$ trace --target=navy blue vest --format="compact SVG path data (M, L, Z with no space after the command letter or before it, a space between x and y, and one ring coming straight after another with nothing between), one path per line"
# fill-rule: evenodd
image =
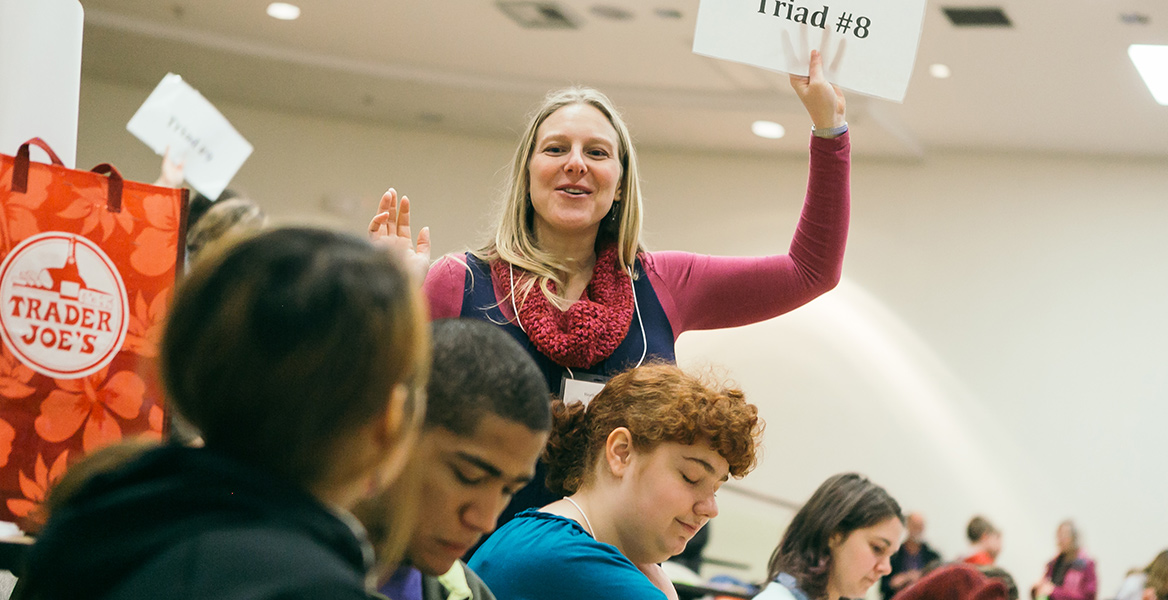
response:
M638 276L633 285L641 320L639 324L635 311L625 338L612 355L588 369L572 368L572 374L592 374L610 377L636 365L645 350L645 361L660 360L675 362L674 335L665 313L638 258L633 266ZM463 304L460 316L489 321L501 326L528 351L543 373L551 391L558 394L561 387L561 380L569 371L538 350L518 325L508 321L498 306L488 263L467 252L466 261L469 268L465 279ZM642 342L642 323L645 331L645 343Z

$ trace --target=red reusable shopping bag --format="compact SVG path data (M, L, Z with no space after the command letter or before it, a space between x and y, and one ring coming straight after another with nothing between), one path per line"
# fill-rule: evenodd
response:
M41 519L38 508L50 488L68 466L99 447L133 436L161 437L165 421L162 390L155 368L161 329L183 258L187 191L126 181L107 163L85 172L66 168L44 142L37 138L21 146L16 156L0 155L0 335L0 520L16 521L27 529ZM54 164L30 162L29 144L45 149Z

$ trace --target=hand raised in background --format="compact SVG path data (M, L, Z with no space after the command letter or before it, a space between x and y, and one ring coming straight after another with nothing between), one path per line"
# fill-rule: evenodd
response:
M399 203L396 189L390 188L382 197L378 206L378 212L371 221L369 227L369 239L376 244L386 246L401 253L407 267L414 276L418 277L419 284L423 281L430 267L430 235L428 227L424 227L420 232L415 243L412 235L410 223L410 202L407 196L402 196Z
M177 188L182 186L184 179L184 171L185 161L176 161L171 158L169 145L164 154L159 177L154 183L155 186Z

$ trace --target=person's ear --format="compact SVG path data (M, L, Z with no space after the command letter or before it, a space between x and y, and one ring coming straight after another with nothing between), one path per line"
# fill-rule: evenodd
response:
M833 534L829 537L828 544L830 550L834 550L840 546L843 542L845 538L843 534L839 532Z
M633 446L631 432L625 427L618 427L608 434L605 445L605 459L611 473L618 478L623 477L629 467L633 451Z
M1142 595L1141 600L1157 600L1156 590L1152 587L1146 587L1143 591Z
M399 383L394 385L386 405L386 409L379 420L378 439L378 444L394 444L401 437L405 423L406 403L409 399L409 389L405 384Z
M378 474L376 485L381 488L397 478L406 463L417 440L418 427L414 420L407 419L406 403L410 401L410 389L404 384L399 383L394 386L384 412L374 423L373 440L381 456L386 458Z

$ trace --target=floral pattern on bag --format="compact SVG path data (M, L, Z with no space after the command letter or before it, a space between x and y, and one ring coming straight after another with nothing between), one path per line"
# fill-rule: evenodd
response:
M160 342L166 313L170 303L170 289L158 294L148 305L141 291L137 294L130 317L126 340L123 348L145 357L154 358L158 356L158 346Z
M6 421L0 419L0 467L5 467L8 463L16 433L14 428Z
M28 384L36 373L30 368L17 360L5 345L0 352L0 395L10 399L26 398L37 390Z
M45 440L51 442L62 442L77 434L84 427L82 438L82 448L87 453L105 445L123 439L122 430L115 416L129 421L141 414L145 385L141 377L130 371L122 371L106 379L107 370L103 369L94 375L72 380L56 380L59 389L52 391L41 405L41 414L34 422L36 432Z
M44 502L49 490L64 474L67 464L68 450L61 453L53 463L51 468L46 467L43 455L37 455L35 465L34 478L29 478L24 471L19 471L19 485L24 495L24 499L8 499L7 508L23 522L30 520L43 521L42 517L36 514L40 505Z
M102 233L101 241L107 241L114 231L118 225L127 233L133 232L133 218L127 210L117 213L110 212L106 209L103 201L106 196L104 188L85 188L77 190L81 195L57 216L67 219L83 221L80 233L88 234L100 225Z
M47 492L70 465L99 448L135 436L161 440L166 426L164 395L156 364L162 328L181 266L181 226L185 209L185 192L125 180L120 211L109 210L106 176L35 162L30 163L27 193L12 191L13 157L0 154L0 262L22 241L44 232L58 231L85 237L100 247L119 272L125 286L127 306L123 307L127 326L122 347L105 367L84 377L68 379L47 376L25 365L6 344L0 350L0 500L0 519L36 527Z
M141 273L150 276L159 275L174 267L172 259L176 255L178 236L178 228L181 221L181 213L173 203L162 197L150 196L143 203L146 219L150 226L144 229L134 241L138 247L130 257L130 264Z

